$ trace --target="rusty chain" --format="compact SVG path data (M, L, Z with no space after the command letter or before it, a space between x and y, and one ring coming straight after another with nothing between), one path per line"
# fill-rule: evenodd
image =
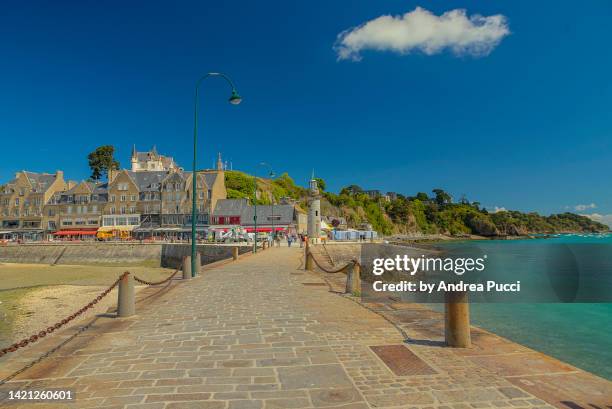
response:
M357 264L357 261L353 260L348 263L345 265L335 270L329 270L322 266L317 260L314 256L314 254L310 251L309 250L308 254L319 268L326 273L333 274L341 272L345 270L350 266Z
M123 278L129 272L125 272L109 287L90 302L74 313L41 331L10 346L0 350L0 357L1 357L10 352L14 352L20 348L22 348L41 339L57 330L66 324L82 314L96 304L116 287Z
M168 277L166 279L156 282L150 282L142 279L136 276L134 276L134 280L142 284L151 286L163 284L171 280L180 270L178 269Z

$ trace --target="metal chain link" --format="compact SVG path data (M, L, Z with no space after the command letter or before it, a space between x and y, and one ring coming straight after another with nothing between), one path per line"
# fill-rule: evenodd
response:
M316 259L311 251L309 251L308 254L312 259L317 266L323 271L330 274L333 274L341 272L345 270L350 266L357 264L357 261L353 260L338 269L334 270L329 270L323 267Z
M74 313L58 322L35 334L18 342L17 342L10 346L0 350L0 357L1 357L10 352L14 352L20 348L22 348L41 339L57 330L66 324L82 314L96 304L116 287L124 276L129 272L125 272L109 287L90 302Z
M152 286L163 284L171 280L180 270L177 269L177 270L164 280L156 282L150 282L142 279L136 276L134 276L134 280L142 284Z

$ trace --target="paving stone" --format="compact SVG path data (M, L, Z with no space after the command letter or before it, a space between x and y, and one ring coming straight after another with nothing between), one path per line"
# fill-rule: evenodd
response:
M95 325L56 353L53 358L32 368L1 388L14 386L40 388L63 385L76 389L77 402L64 406L71 409L110 407L139 409L261 409L268 408L367 409L383 407L419 409L552 408L544 402L559 394L559 388L576 384L566 394L588 393L605 402L606 381L594 382L588 375L571 368L544 378L539 372L560 367L551 359L545 359L536 353L491 335L474 337L474 349L452 349L440 347L443 329L441 317L418 306L371 304L379 315L358 304L359 300L328 292L328 286L303 286L303 282L323 282L320 274L297 269L303 249L274 248L210 270L187 283L175 282L168 290L138 305L138 317L122 320L100 317ZM432 375L398 376L391 372L368 346L401 345L436 371ZM334 275L325 279L343 289L345 277ZM414 341L407 344L398 327ZM527 374L524 378L504 377L509 374ZM39 357L34 345L27 353ZM536 395L544 389L548 392L544 397ZM505 359L498 359L498 354L507 354Z
M341 365L313 365L315 366L283 367L277 369L282 389L320 388L347 387L353 386Z

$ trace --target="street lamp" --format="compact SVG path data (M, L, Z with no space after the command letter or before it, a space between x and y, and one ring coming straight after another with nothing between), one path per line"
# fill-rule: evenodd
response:
M274 221L274 196L273 191L272 189L271 208L272 228L272 237L273 241L276 235ZM262 162L258 165L266 167L269 169L269 174L268 174L271 179L275 177L275 174L271 167L268 163Z
M201 84L207 77L222 77L231 87L232 91L228 102L233 105L238 105L243 100L237 92L233 83L229 77L222 73L210 72L200 78L196 83L195 89L194 110L194 127L193 150L193 172L192 177L193 181L192 186L192 212L191 216L192 220L191 245L191 269L192 277L195 277L196 267L196 231L197 209L197 172L196 168L197 164L197 143L198 121L198 92Z
M254 195L253 199L254 209L254 245L253 252L256 253L257 251L257 237L258 239L257 230L257 176L254 176ZM275 175L270 166L266 163L262 162L259 166L267 166L270 170L269 176L274 177ZM272 230L274 233L274 225L273 212L274 206L272 200Z

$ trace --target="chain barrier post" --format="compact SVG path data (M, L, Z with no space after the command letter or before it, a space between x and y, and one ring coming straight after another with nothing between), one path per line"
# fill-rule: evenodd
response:
M309 260L310 255L309 246L309 241L307 238L305 241L304 256L305 270L312 270L312 263L310 259Z
M195 272L191 275L194 277L201 274L201 264L202 256L201 252L197 252L196 255L196 267Z
M354 261L348 266L347 280L346 285L346 292L355 296L359 296L361 293L360 265L356 260L352 260Z
M305 268L305 269L309 271L313 271L313 257L310 251L307 251L306 255Z
M468 348L471 346L470 325L468 295L467 291L457 292L449 291L445 293L445 341L447 346L462 348Z
M237 246L233 246L235 247L232 247L232 256L234 261L238 260L239 252L239 248Z
M181 264L182 274L182 278L186 280L191 278L191 273L190 256L184 256L182 260L182 266Z
M185 256L183 259L183 267L182 265L183 271L183 279L191 279L192 275L191 270L191 256Z
M135 306L134 283L134 278L132 274L127 271L121 278L119 282L118 301L118 317L129 317L135 314Z
M348 294L352 294L353 290L353 283L354 269L355 265L351 264L346 267L347 269L347 274L345 288L345 293Z

